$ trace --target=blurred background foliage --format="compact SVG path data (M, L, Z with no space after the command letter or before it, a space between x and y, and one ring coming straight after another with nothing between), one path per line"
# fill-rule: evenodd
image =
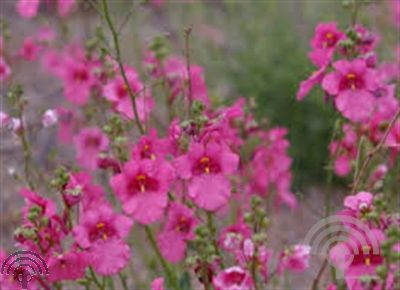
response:
M288 128L291 145L290 153L294 160L294 190L300 190L309 185L324 183L326 172L323 168L327 165L328 146L334 121L334 110L325 103L322 91L316 89L301 103L296 101L295 96L300 81L306 78L314 69L307 57L309 46L316 24L321 21L336 21L344 29L350 22L350 10L343 5L346 1L334 0L216 0L168 1L158 8L151 5L132 6L132 1L112 1L115 20L121 22L129 10L133 17L124 26L124 54L136 67L140 67L146 43L159 34L166 35L170 42L170 50L172 54L184 55L184 28L191 24L193 28L190 41L192 62L204 66L206 79L211 97L221 99L226 103L233 103L237 97L242 96L256 99L256 115L260 120L266 118L272 126L284 126ZM381 18L387 18L388 8L384 1L378 1L372 7L364 9L360 16L361 23L377 27ZM391 42L396 42L395 34L385 30L382 35ZM382 51L387 55L391 54L389 45Z

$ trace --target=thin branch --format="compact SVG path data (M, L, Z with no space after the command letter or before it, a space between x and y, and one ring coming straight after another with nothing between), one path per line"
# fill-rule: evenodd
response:
M375 155L382 149L391 130L394 126L396 122L400 117L400 110L398 110L398 111L389 124L388 128L387 128L383 137L375 148L374 148L368 153L366 158L363 163L359 172L355 178L355 180L352 187L352 191L350 191L354 194L357 190L359 186L363 176L369 164Z
M184 31L185 35L185 49L186 63L186 67L188 78L188 90L189 110L189 116L191 113L191 109L193 100L192 93L192 89L191 72L190 55L190 51L189 38L192 30L192 26L188 26Z
M121 57L121 53L118 34L115 28L110 15L108 7L107 0L102 0L104 12L104 16L107 24L111 32L116 52L116 59L122 76L132 103L132 107L135 119L136 124L141 134L145 133L144 127L140 121L136 103L136 97L129 83Z

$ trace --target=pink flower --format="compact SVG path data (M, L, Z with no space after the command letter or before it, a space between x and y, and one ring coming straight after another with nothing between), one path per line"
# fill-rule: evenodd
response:
M255 287L252 279L250 275L247 271L242 268L238 266L235 266L224 270L217 275L213 279L213 284L216 290L251 290Z
M91 71L93 65L80 54L84 53L78 50L76 57L72 52L66 55L62 56L66 58L63 65L62 77L64 82L64 93L67 100L74 104L78 106L82 106L88 103L90 96L92 88L96 81Z
M109 82L104 88L104 94L106 98L112 103L116 111L122 114L126 117L130 119L134 119L134 112L132 106L132 101L130 96L128 87L126 85L122 75L118 75L115 79ZM125 68L126 75L129 83L129 85L134 95L138 94L135 99L136 101L136 105L140 121L144 121L148 119L150 113L154 106L154 102L152 98L149 93L151 89L147 88L145 91L143 85L140 81L137 73L134 69L130 68Z
M39 47L35 42L35 41L32 37L28 37L24 39L23 45L19 52L19 55L23 58L28 61L33 61L37 59L39 51Z
M300 245L295 245L284 251L281 256L279 267L280 271L287 270L295 272L302 272L308 268L309 268L310 257L310 253L311 247L307 245L302 245L298 244Z
M235 251L240 250L244 240L250 238L251 234L251 230L249 228L244 222L241 217L238 222L224 229L221 234L218 242L223 250L231 252Z
M260 146L255 149L254 155L248 169L250 173L250 183L249 190L250 194L268 195L272 192L276 192L276 205L283 203L294 209L297 205L297 201L290 188L292 177L290 169L291 168L292 160L288 155L289 142L286 139L287 129L283 128L274 128L262 136L263 142Z
M7 128L9 125L11 121L11 119L8 115L1 111L0 112L0 128Z
M152 283L151 284L151 290L165 290L164 283L164 278L160 277L155 279L154 279Z
M187 68L186 63L182 58L173 56L168 58L164 61L164 65L162 69L155 70L156 74L164 74L164 76L168 81L171 88L171 95L169 100L171 103L175 100L177 96L181 94L188 100L189 92L188 86L189 76ZM208 108L210 104L206 85L203 74L203 68L197 65L190 65L190 76L192 91L192 99L200 101Z
M95 208L100 202L100 204L105 202L105 193L102 187L92 183L92 177L88 174L84 172L77 173L70 173L68 183L65 188L62 194L64 199L69 206L72 206L82 201L82 210L86 210L88 208Z
M27 219L29 210L33 207L38 207L40 210L40 214L49 218L55 215L56 213L56 205L54 201L47 199L44 198L37 193L28 189L23 189L20 191L20 195L24 198L26 205L23 210L23 215L25 219Z
M340 60L333 64L335 71L325 76L322 82L322 87L326 92L335 97L335 103L338 110L347 118L354 122L365 121L370 116L374 109L375 103L375 99L373 92L378 88L378 84L375 71L368 68L364 59L356 59L352 61Z
M330 62L332 58L338 43L345 37L344 33L337 29L337 23L319 23L316 28L314 37L311 42L313 50L309 55L312 61L316 66L321 67L326 66Z
M325 73L326 67L327 66L322 66L319 70L313 73L308 79L301 82L300 85L299 89L296 96L297 100L299 101L303 100L306 95L311 91L314 86L320 83L323 79Z
M158 243L161 251L163 255L169 262L174 263L181 261L184 258L186 250L186 241L194 239L194 230L198 223L198 222L193 213L190 209L184 206L177 203L173 203L170 207L168 213L168 217L166 223L162 232L158 236Z
M326 290L337 290L337 288L335 284L331 283L327 286Z
M334 265L344 272L344 273L348 290L356 290L363 289L360 279L363 276L374 276L376 267L383 263L383 258L380 251L380 246L385 237L381 231L377 230L368 230L368 232L360 230L354 229L354 232L351 232L348 240L337 244L330 251L329 256Z
M366 212L371 210L373 201L373 196L371 193L367 192L360 192L355 195L349 196L346 197L344 201L344 206L358 215Z
M114 213L112 207L105 203L98 204L94 207L83 211L82 216L78 225L74 227L73 232L74 237L79 246L87 250L89 263L93 267L95 271L103 275L110 275L115 274L127 265L130 255L130 251L129 246L122 240L128 236L133 223L131 219L123 215Z
M86 128L82 129L79 133L74 139L77 152L77 158L80 165L90 170L95 170L97 167L97 161L99 153L100 153L108 148L108 144L109 142L107 137L99 128L93 127L95 128Z
M74 7L76 3L75 4L75 0L58 0L57 2L58 14L62 17L64 17L68 15Z
M239 162L239 156L231 152L228 148L213 142L206 144L191 142L188 153L176 159L175 165L180 178L189 180L188 191L189 197L193 199L197 206L209 211L216 211L226 204L231 194L231 186L227 176L234 173L237 170ZM207 191L203 190L207 187Z
M132 220L124 215L114 213L110 205L106 203L98 203L95 207L85 210L82 217L81 217L78 225L73 229L74 236L78 244L83 248L87 248L98 242L107 240L113 238L122 239L128 236L131 228L133 224Z
M101 241L93 245L93 246L89 252L89 260L91 265L96 272L102 275L115 275L128 265L131 254L131 250L129 246L123 240L114 238L107 241Z
M75 280L83 278L85 275L85 270L88 265L86 253L82 252L71 251L61 254L55 254L49 258L48 263L49 271L50 275L47 279L51 282L66 280Z
M3 57L1 55L0 58L0 81L2 82L6 80L11 74L11 70L10 68Z
M342 129L344 135L342 139L334 141L330 144L329 148L331 156L336 158L334 161L334 165L335 173L339 176L347 176L351 172L352 168L352 162L356 159L357 155L358 138L356 133L352 127L348 124L345 124Z
M35 17L38 11L40 0L19 0L17 4L17 10L21 17L28 19Z
M58 120L58 114L56 110L54 110L48 109L50 110L46 110L42 117L42 124L44 128L46 128L54 125L57 124Z
M122 169L122 173L114 176L110 182L113 189L119 199L121 200L124 211L129 214L137 221L143 224L150 224L160 219L168 202L168 198L167 194L170 188L171 184L175 177L174 170L170 164L161 160L151 160L146 159L142 160L133 160L126 163Z
M149 159L154 160L158 158L163 158L164 153L168 151L165 149L166 143L164 140L157 138L157 132L155 129L151 129L148 134L141 137L139 141L135 146L132 151L131 156L132 159Z

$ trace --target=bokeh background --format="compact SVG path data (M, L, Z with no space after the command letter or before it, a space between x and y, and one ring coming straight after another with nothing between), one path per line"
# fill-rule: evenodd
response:
M293 191L299 193L304 200L301 208L294 213L281 212L273 229L278 236L273 242L277 244L287 241L299 241L310 226L317 221L322 210L322 193L326 175L324 168L328 159L327 147L333 125L334 113L331 107L325 103L322 92L317 89L302 103L295 101L295 95L300 81L304 79L314 70L307 56L310 41L316 24L321 21L337 21L342 28L350 23L350 11L345 7L346 1L334 0L216 0L166 1L161 5L144 1L109 0L116 23L124 23L121 34L123 59L140 70L145 47L156 36L163 35L167 37L170 53L184 55L184 28L192 26L190 41L192 63L203 66L210 96L217 102L233 103L236 98L242 96L253 99L257 118L271 125L286 126L289 130L294 176ZM76 11L63 22L56 18L52 9L42 4L39 17L29 21L23 20L15 13L16 0L0 0L1 21L7 24L11 37L9 46L17 50L21 47L24 37L34 33L43 24L49 24L63 34L59 46L74 40L84 41L94 34L98 26L102 24L93 6L97 2L90 0L82 1ZM2 247L12 248L12 232L20 222L18 213L23 203L18 193L21 183L10 176L10 172L22 170L21 149L15 140L8 134L1 133L0 148L0 201L1 205L0 232ZM61 85L40 71L38 63L14 63L15 76L23 85L30 102L27 115L33 119L46 109L61 105L63 101ZM360 16L360 22L376 30L381 35L380 54L385 59L393 59L393 47L399 40L399 33L391 24L391 14L389 1L378 0L363 10ZM35 148L35 160L46 164L48 155L55 142L55 131L50 130L29 136ZM337 193L335 206L339 206L345 180L335 179ZM1 110L7 111L6 86L1 85ZM61 163L73 156L70 148L63 148ZM298 278L310 281L308 276Z

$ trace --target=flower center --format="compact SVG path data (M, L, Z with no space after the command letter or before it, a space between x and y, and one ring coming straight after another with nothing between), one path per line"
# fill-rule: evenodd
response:
M104 240L104 241L111 237L115 234L115 230L114 229L104 222L98 222L96 225L89 234L89 240L93 242L94 241L100 240Z
M189 219L184 216L180 216L178 219L177 223L175 227L176 232L187 233L189 232L191 223Z
M78 82L84 82L88 80L89 78L88 72L84 69L78 69L74 71L73 75L73 79Z
M128 184L128 189L133 195L137 192L141 192L142 193L152 191L157 191L159 187L158 181L155 179L149 176L144 173L138 173L135 177L131 179L131 180Z
M332 32L327 32L324 36L323 47L325 48L329 47L333 47L336 44L337 40L336 35Z
M122 84L117 87L117 94L118 98L121 98L119 99L125 98L128 94L128 86L126 84Z
M88 136L85 140L85 147L92 148L97 148L99 147L101 142L99 138L96 136Z
M212 174L219 173L221 169L219 163L207 156L202 156L197 162L197 163L194 168L194 173L199 175L202 174Z

